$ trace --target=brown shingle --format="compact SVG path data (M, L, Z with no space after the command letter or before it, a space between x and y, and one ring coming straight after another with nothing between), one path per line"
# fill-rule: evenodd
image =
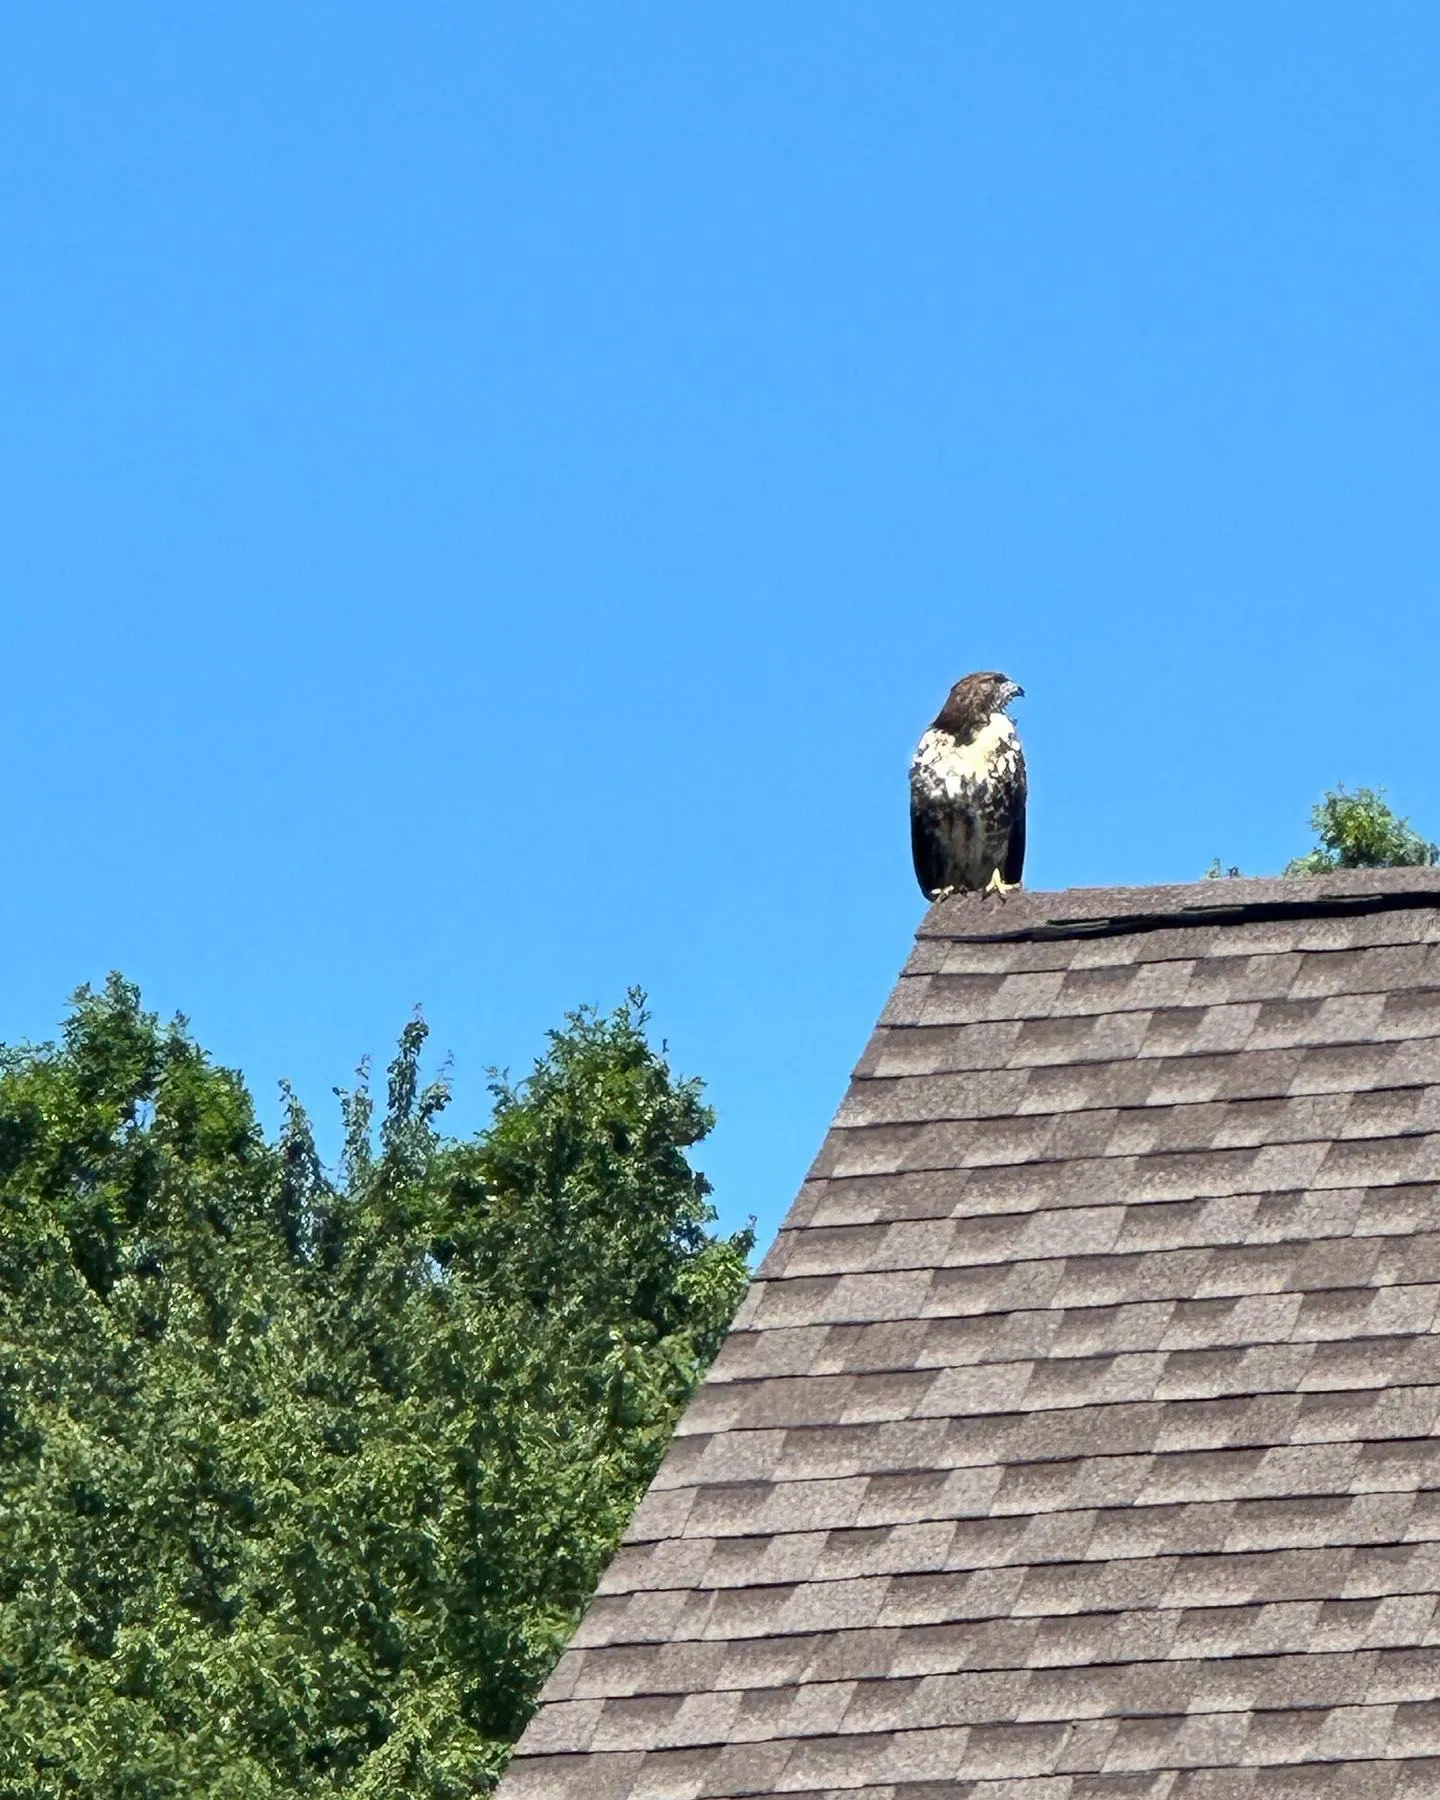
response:
M1417 1800L1440 1790L1440 876L1424 870L950 901L932 909L812 1171L545 1695L504 1783L502 1800L712 1800L791 1793L805 1800Z

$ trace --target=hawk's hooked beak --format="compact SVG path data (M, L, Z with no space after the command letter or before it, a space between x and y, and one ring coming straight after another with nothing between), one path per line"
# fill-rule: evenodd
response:
M1024 697L1025 691L1018 683L1010 682L1007 687L1004 704L1008 705L1013 700Z

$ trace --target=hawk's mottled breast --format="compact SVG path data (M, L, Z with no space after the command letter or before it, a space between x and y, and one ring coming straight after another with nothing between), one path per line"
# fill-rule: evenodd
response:
M983 890L996 881L1009 887L1020 880L1024 851L1024 823L1027 780L1023 754L1013 722L997 707L972 733L948 727L943 713L921 738L910 768L912 840L917 878L929 898L948 890Z

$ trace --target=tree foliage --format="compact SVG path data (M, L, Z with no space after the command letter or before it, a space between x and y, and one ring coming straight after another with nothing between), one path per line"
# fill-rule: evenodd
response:
M1386 801L1384 788L1360 788L1350 792L1342 785L1327 792L1312 810L1309 821L1318 841L1311 850L1289 862L1282 872L1285 876L1321 875L1343 869L1430 866L1440 861L1440 846L1423 838L1406 820L1397 816ZM1236 866L1224 866L1217 856L1205 872L1207 879L1236 878L1243 872Z
M100 992L80 991L59 1044L7 1050L0 1061L0 1798L84 1795L106 1800L270 1800L281 1795L446 1800L487 1792L739 1299L751 1235L715 1236L707 1183L687 1158L713 1122L696 1083L677 1079L647 1039L640 995L610 1015L572 1014L523 1084L496 1080L493 1120L467 1140L441 1135L445 1082L421 1083L422 1022L406 1026L379 1106L364 1075L341 1099L345 1136L340 1170L326 1173L296 1098L274 1142L259 1129L243 1081L206 1058L181 1021L163 1027L118 977Z
M1331 791L1311 810L1311 825L1318 841L1313 849L1286 865L1285 875L1316 875L1342 869L1421 866L1432 866L1440 859L1440 846L1428 841L1410 827L1408 820L1397 817L1386 801L1384 788L1360 788L1350 792L1342 785Z

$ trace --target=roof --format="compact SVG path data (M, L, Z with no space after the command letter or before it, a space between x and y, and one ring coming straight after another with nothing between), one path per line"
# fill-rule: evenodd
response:
M1113 1800L1440 1794L1440 1345L1440 870L953 900L932 908L817 1159L517 1751L502 1800L676 1800L780 1794L839 1800Z

